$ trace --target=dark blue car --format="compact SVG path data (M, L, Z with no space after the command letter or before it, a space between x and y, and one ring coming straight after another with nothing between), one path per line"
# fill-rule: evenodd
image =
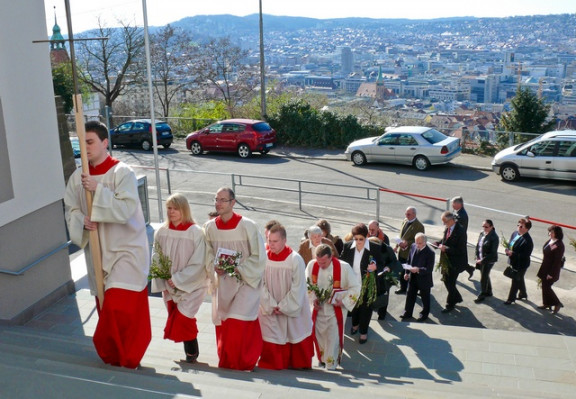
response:
M113 146L136 146L148 151L152 149L152 125L150 119L141 119L137 120L132 120L119 125L115 128L110 130L111 141ZM157 144L167 148L171 146L173 139L172 131L170 127L166 122L160 121L156 121L157 140Z

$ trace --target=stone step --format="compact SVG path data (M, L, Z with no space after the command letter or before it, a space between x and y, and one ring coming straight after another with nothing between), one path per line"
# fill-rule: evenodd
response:
M446 364L445 368L434 366L439 378L432 378L426 367L418 368L389 364L395 359L383 360L376 350L365 356L364 363L382 362L381 373L375 373L373 369L356 369L327 372L322 370L298 371L293 370L275 371L258 369L254 372L242 372L217 368L217 358L210 353L206 353L206 361L191 365L177 360L183 356L181 345L154 338L139 370L130 370L103 365L95 353L90 337L66 336L59 333L40 331L25 327L0 328L0 372L1 397L15 398L38 397L49 398L74 397L67 394L72 391L84 398L117 398L135 397L142 398L187 397L222 398L225 394L232 398L286 398L301 395L311 398L331 396L346 397L360 393L365 397L454 399L459 398L559 398L564 397L536 390L529 391L502 384L491 385L490 378L473 382L463 382L456 376L449 374L453 365ZM355 364L355 347L349 343L347 365ZM200 335L208 345L210 340L207 332Z

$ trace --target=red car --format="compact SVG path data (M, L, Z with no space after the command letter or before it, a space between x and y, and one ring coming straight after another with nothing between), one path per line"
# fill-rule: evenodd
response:
M260 152L262 155L268 153L275 143L276 139L276 131L266 122L257 120L245 119L230 119L228 120L220 121L198 131L189 134L186 138L186 145L193 155L199 155L206 151L233 152L237 152L241 158L247 158L254 152Z

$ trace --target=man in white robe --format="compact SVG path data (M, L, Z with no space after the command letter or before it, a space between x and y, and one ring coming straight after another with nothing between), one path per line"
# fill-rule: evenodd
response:
M259 318L264 344L261 357L258 364L259 368L276 369L310 369L313 355L312 320L308 301L304 262L301 256L286 245L286 230L281 224L275 224L270 227L268 233L268 243L267 259L259 314Z
M86 146L90 173L82 173L82 169L77 169L70 178L65 192L66 217L71 240L85 251L91 294L96 295L96 287L90 246L88 242L90 231L97 230L101 249L105 293L103 304L97 303L99 318L93 339L96 350L105 363L131 368L137 368L151 339L151 331L147 287L147 279L149 268L149 246L146 233L146 228L138 194L136 177L132 169L108 154L108 132L106 126L99 122L91 121L86 124ZM93 192L93 203L90 218L87 209L85 191Z
M318 358L321 366L325 366L327 370L335 370L340 363L343 349L344 325L348 311L352 311L360 294L361 282L359 275L356 275L349 264L334 257L329 246L322 244L316 248L316 259L309 262L306 268L306 274L308 281L320 289L333 291L333 295L325 301L320 301L314 292L309 291L309 297L313 312L314 330L314 342Z
M206 245L206 266L212 268L216 274L216 280L212 291L213 319L216 326L216 336L219 361L219 367L241 370L253 370L261 354L263 342L258 317L263 275L266 263L265 245L256 225L253 221L233 212L235 197L233 190L229 188L221 188L216 192L215 205L218 216L204 224L204 230ZM214 265L233 254L239 254L236 260L238 264L232 276Z

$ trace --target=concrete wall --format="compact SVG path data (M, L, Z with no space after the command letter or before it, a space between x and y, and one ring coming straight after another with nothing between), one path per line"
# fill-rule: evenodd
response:
M53 89L52 84L48 43L33 44L33 40L47 40L43 0L32 0L21 2L0 0L0 129L0 270L16 272L33 264L23 275L16 276L0 271L0 323L22 323L48 305L73 289L70 272L62 203L64 184Z

